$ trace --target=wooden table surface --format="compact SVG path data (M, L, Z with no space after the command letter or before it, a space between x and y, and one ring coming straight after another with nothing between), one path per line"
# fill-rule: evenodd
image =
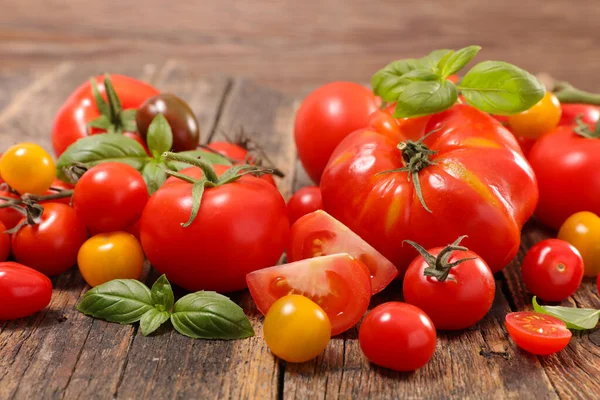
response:
M368 398L380 399L403 398L517 398L521 399L600 398L600 331L576 333L567 348L556 355L537 357L518 350L507 337L503 319L507 311L529 309L531 298L519 280L519 261L530 245L552 234L531 223L525 227L522 247L516 260L496 276L498 289L493 307L488 316L474 327L458 333L440 333L435 354L425 367L413 373L398 373L371 365L360 352L356 327L332 340L324 353L315 360L301 365L286 364L271 355L262 337L262 318L247 291L230 294L244 309L256 331L256 337L237 341L208 341L188 339L166 326L150 337L143 337L137 326L125 326L86 317L74 308L87 288L76 268L54 279L55 290L49 307L28 319L0 322L0 399L21 399L44 398L58 399L97 398L101 399L170 398L192 399L229 398L283 399ZM91 75L105 71L127 74L150 82L162 90L176 93L187 101L198 114L204 143L235 132L242 127L264 145L273 160L288 175L277 183L284 196L309 183L297 161L292 134L293 119L298 100L251 81L220 76L206 78L184 63L171 60L158 64L118 63L106 60L93 66L69 62L11 72L0 72L0 149L23 140L37 141L50 150L49 135L54 114L69 93ZM582 307L600 307L600 300L593 281L586 279L577 293L563 304ZM391 300L401 300L401 285L396 282L372 300L372 306ZM157 276L151 270L143 279L151 284Z

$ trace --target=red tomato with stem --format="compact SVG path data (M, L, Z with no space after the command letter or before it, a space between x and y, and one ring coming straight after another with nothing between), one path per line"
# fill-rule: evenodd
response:
M315 186L308 186L298 190L288 201L287 206L289 220L292 225L302 216L323 208L322 198L321 193L319 188Z
M459 104L443 112L426 117L427 123L414 124L408 130L402 129L406 121L398 120L399 133L380 132L370 127L351 134L336 148L323 174L320 186L325 210L356 233L384 255L403 273L416 254L415 249L398 245L405 239L413 240L428 249L449 243L464 234L469 235L464 244L487 262L493 272L501 270L513 259L519 249L521 228L535 209L538 194L535 176L525 159L513 135L489 115L467 105ZM420 191L415 187L418 179Z
M299 294L311 299L323 309L329 318L331 325L331 334L336 335L342 333L358 323L367 310L371 296L371 288L368 270L362 262L347 254L337 254L329 256L319 257L255 271L247 275L246 280L251 294L259 310L266 315L271 307L278 299L290 294Z
M3 233L7 230L3 223L0 220L0 262L6 261L10 254L10 241L11 239L9 234L5 233Z
M44 209L40 222L34 225L26 225L13 235L11 243L13 255L17 262L27 265L49 276L57 275L66 271L76 264L79 249L88 237L86 226L72 207L61 203L48 203L43 205Z
M12 262L0 262L0 320L9 320L27 317L39 311L44 308L50 303L52 292L52 283L48 277L33 269L18 263Z
M301 217L292 227L287 252L288 261L292 262L310 258L341 253L346 253L363 262L368 269L371 280L372 293L375 294L380 292L396 278L398 272L394 265L375 249L347 227L322 210L319 210Z
M600 107L592 105L587 104L567 103L561 103L562 114L558 125L572 125L576 123L577 117L581 117L583 122L589 124L593 124L597 123L600 119Z
M463 238L462 236L452 244L445 247L439 247L428 251L416 243L410 242L421 254L410 264L403 281L404 301L423 310L431 319L437 329L446 330L458 330L467 328L477 323L488 313L492 306L495 294L495 283L494 278L487 264L476 254L459 245Z
M22 219L24 214L18 210L11 207L5 208L0 208L0 220L4 225L6 229L11 229L16 226L18 222ZM12 199L17 199L20 197L15 194L11 192L7 191L0 191L0 196ZM0 199L0 205L7 201L3 199Z
M370 115L379 108L380 101L370 90L358 84L350 82L332 82L317 89L304 99L296 115L294 131L297 150L301 162L310 177L315 183L319 183L323 171L331 155L338 144L353 131L366 127L369 120Z
M59 193L57 192L68 190L74 190L74 185L64 182L57 178L56 178L52 184L49 190L44 193L44 196ZM70 205L72 195L67 197L61 198L45 201L41 201L40 204L44 204L50 202L58 202Z
M584 265L582 257L577 249L565 241L557 239L547 239L536 244L528 251L523 261L521 272L523 282L529 291L540 298L547 301L562 301L573 295L580 285L584 274Z
M399 371L412 371L422 367L432 358L436 345L436 331L431 319L420 309L412 305L399 302L388 302L375 307L366 317L360 326L359 335L359 341L361 349L365 356L373 363L383 367Z
M125 230L138 221L141 216L149 197L147 187L142 175L134 168L126 164L117 162L106 162L95 166L84 173L75 186L73 197L73 206L83 221L93 234L104 232L109 232Z
M192 211L192 184L174 177L169 178L161 188L149 199L141 218L141 241L146 256L155 269L167 276L170 281L191 291L206 290L228 292L246 288L245 275L253 271L276 264L283 252L288 238L289 228L285 202L277 189L263 180L250 175L244 175L235 181L204 189L198 214L189 226L181 226L190 219ZM196 180L204 176L201 169L193 167L179 172ZM223 175L230 167L214 164L216 175Z
M510 336L517 346L533 354L540 355L547 355L555 353L565 348L568 344L572 335L564 322L554 316L533 312L514 312L507 314L505 321L507 329Z
M80 86L72 93L59 110L55 118L52 130L52 142L55 153L58 157L73 143L79 139L95 133L104 133L104 129L88 128L88 123L99 118L101 113L92 89L92 85L87 81ZM120 102L119 113L110 121L117 131L127 132L130 124L125 125L119 122L126 118L119 118L123 110L136 109L147 99L158 94L158 90L148 84L127 76L114 74L109 77ZM98 90L103 99L107 99L106 93L105 76L100 75L94 78L98 86ZM134 132L129 132L128 136L136 138L140 143L144 142L134 136L140 137ZM135 113L127 117L135 123Z

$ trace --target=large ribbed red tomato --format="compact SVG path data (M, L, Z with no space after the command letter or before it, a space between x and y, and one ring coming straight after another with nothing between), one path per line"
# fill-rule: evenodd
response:
M427 124L404 120L394 121L398 125L384 129L368 128L351 134L335 150L322 176L321 187L325 210L359 235L395 264L402 274L418 253L409 246L402 246L402 240L409 239L429 248L445 245L463 235L469 235L463 244L483 258L494 272L500 270L516 255L520 242L520 230L535 208L538 195L536 180L515 139L500 123L487 114L467 105L459 104L443 112L427 117ZM422 202L416 190L418 182L421 188ZM413 173L398 170L408 166Z

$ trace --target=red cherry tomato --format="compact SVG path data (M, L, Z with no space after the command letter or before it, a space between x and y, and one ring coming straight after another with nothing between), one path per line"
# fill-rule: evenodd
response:
M44 193L44 196L58 193L60 191L66 190L70 190L74 189L74 185L64 182L57 178L52 184L50 189ZM53 202L55 203L57 202L66 204L70 205L72 196L61 198L51 200L43 201L39 202L42 204ZM57 189L59 190L52 190Z
M138 241L141 241L140 230L141 223L141 219L140 219L128 228L125 231L135 236Z
M271 307L278 299L290 294L299 294L309 298L321 307L327 315L331 323L331 335L337 335L352 327L362 318L368 307L371 296L371 288L368 271L363 263L347 254L337 254L331 256L319 257L255 271L247 275L248 288L259 310L266 315Z
M219 141L210 143L207 147L212 150L234 161L234 165L239 165L247 163L252 164L254 163L252 157L249 156L249 152L242 145L225 141ZM276 187L276 183L272 174L264 174L259 178L266 181Z
M73 196L73 206L83 221L93 234L104 232L109 232L125 230L139 220L149 197L146 184L141 174L134 168L126 164L115 162L106 162L91 168L80 178L76 185Z
M364 354L372 363L398 371L412 371L422 367L431 359L436 347L436 331L431 319L420 309L412 305L399 302L389 302L380 305L373 309L366 317L360 326L359 337L360 346Z
M10 254L10 235L6 233L5 234L6 228L2 222L0 220L0 262L6 261L6 260Z
M378 98L368 89L358 84L349 82L333 82L316 89L303 101L296 115L295 124L295 140L299 157L305 169L310 177L315 183L319 183L323 171L332 153L338 144L347 136L354 131L365 127L368 123L370 115L378 109L379 103Z
M52 283L48 277L33 269L14 262L0 262L0 320L9 320L27 317L39 311L44 308L50 303L52 292Z
M575 123L576 118L580 116L583 122L590 124L596 124L600 118L600 108L597 106L586 104L577 104L561 103L562 114L558 125L571 125Z
M89 81L86 81L74 91L60 108L55 118L52 130L52 142L55 153L59 156L73 143L77 140L88 135L103 132L96 129L89 130L87 124L101 115ZM113 74L110 79L122 106L122 110L136 109L147 99L159 93L157 89L136 79L121 75ZM98 85L98 89L104 99L106 99L104 83L104 76L98 76L94 78Z
M367 266L371 278L372 294L379 293L392 281L396 278L398 272L395 266L375 249L344 225L322 210L318 210L299 219L292 227L287 252L288 261L292 262L314 257L343 253L349 254L362 262Z
M552 301L562 301L575 293L581 283L584 272L584 264L581 255L577 249L565 241L557 239L547 239L536 244L529 250L524 259L521 271L523 281L529 291L543 300Z
M471 259L451 268L445 279L425 275L426 270L436 272L435 265L431 266L420 254L410 265L403 280L403 288L404 298L406 302L422 309L431 319L437 329L446 330L458 330L467 328L475 324L483 318L491 308L495 294L495 283L494 278L487 264L476 254L469 251L450 251L450 257L446 263L452 263L465 259ZM439 260L444 250L443 246L429 251L431 255ZM444 268L441 262L440 267Z
M299 189L288 201L287 207L290 224L292 225L302 216L323 208L321 192L319 188L315 186L310 186Z
M16 209L11 207L5 208L0 208L0 220L4 225L6 229L11 229L23 218L23 214ZM6 191L0 191L0 196L5 197L17 199L20 197L10 192ZM6 203L6 200L0 199L0 204Z
M508 332L513 341L521 348L531 353L538 355L547 355L555 353L565 348L568 344L572 335L564 322L554 316L533 312L514 312L508 314L505 319Z

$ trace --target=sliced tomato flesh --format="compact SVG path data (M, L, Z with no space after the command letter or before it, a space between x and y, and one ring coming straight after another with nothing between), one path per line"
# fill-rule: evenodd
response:
M317 257L251 272L246 278L251 295L259 310L265 315L276 300L288 294L299 294L311 299L322 307L329 317L332 327L332 335L336 335L345 331L358 323L368 308L371 295L371 285L370 274L366 266L359 260L347 254L342 253L328 256Z
M362 261L368 268L371 279L372 294L376 294L381 291L398 276L398 270L391 262L359 236L343 224L324 211L318 210L299 218L292 228L287 253L288 261L296 261L309 258L340 253L346 253Z
M506 324L509 334L513 340L518 346L531 353L539 355L547 355L555 353L561 350L567 346L571 338L572 334L567 328L565 323L559 319L550 315L533 312L516 312L506 315Z

